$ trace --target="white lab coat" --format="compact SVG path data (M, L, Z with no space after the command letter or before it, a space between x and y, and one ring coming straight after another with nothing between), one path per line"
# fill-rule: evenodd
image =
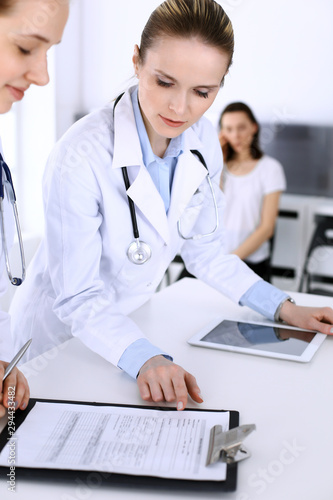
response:
M206 169L188 149L199 149L204 156L215 188L219 211L223 209L223 196L218 187L222 164L221 148L212 125L204 117L184 133L184 153L180 156L175 172L168 215L166 215L162 199L142 161L142 153L136 128L129 89L116 106L113 119L113 104L108 105L84 118L74 125L57 144L48 161L44 179L44 193L46 228L46 236L29 270L26 281L14 298L12 308L14 336L23 344L22 335L28 338L36 335L55 337L66 330L81 339L88 347L116 365L126 348L137 339L144 338L143 331L127 316L151 297L162 279L169 264L179 251L182 255L189 271L238 302L243 293L259 279L236 257L222 255L222 225L212 237L186 241L178 235L177 222L181 217L183 233L207 233L214 227L215 221L213 202L206 178ZM126 164L131 185L127 193L134 200L141 240L149 244L152 250L152 258L143 265L135 265L128 260L126 251L133 238L133 233L128 202L121 169Z

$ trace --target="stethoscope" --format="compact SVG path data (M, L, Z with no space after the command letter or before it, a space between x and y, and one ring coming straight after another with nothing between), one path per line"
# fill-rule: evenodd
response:
M21 285L25 279L26 269L25 260L22 237L17 210L15 192L11 175L10 170L8 166L3 159L3 158L0 152L0 202L1 224L1 232L2 244L4 251L6 266L8 277L12 285L17 286ZM4 218L4 208L3 203L5 191L10 202L12 204L15 221L19 244L20 255L21 259L22 277L18 278L13 276L11 270L9 259L5 229Z
M133 231L134 241L129 246L127 250L127 256L131 263L139 265L146 263L151 258L152 252L151 247L146 243L140 239L134 202L127 194ZM196 155L207 171L206 177L212 196L214 204L215 218L215 227L211 232L204 234L199 234L191 236L184 236L182 232L180 219L177 223L177 228L179 236L185 240L195 240L210 236L217 231L219 224L219 217L216 199L214 191L209 174L208 168L202 154L196 150L191 150L191 153ZM121 168L126 191L128 191L130 187L130 183L126 166ZM114 110L119 101L123 95L123 93L116 98L113 110Z

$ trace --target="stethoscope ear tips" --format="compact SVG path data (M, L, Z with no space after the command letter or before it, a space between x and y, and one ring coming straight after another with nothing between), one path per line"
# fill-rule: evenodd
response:
M127 255L130 261L134 264L140 265L146 263L151 257L152 252L151 249L148 244L137 239L136 239L129 246L127 251Z

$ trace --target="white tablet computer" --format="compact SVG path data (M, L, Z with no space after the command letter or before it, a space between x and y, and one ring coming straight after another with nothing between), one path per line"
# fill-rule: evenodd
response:
M268 323L236 321L227 319L222 320L220 319L214 321L206 326L188 340L189 344L196 346L211 348L235 352L269 357L301 362L309 362L313 356L325 339L326 335L308 330L302 330L296 327L292 327L288 325L280 325Z

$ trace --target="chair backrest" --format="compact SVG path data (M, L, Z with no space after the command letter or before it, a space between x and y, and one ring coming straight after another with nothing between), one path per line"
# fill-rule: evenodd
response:
M333 282L333 217L317 216L316 219L317 224L310 242L305 261L299 287L300 292L324 294L333 296ZM323 288L317 288L318 283L327 285Z
M276 223L274 234L270 241L270 271L271 283L276 278L282 278L295 279L295 271L294 267L283 262L280 256L281 250L283 255L284 250L281 249L282 242L284 245L289 236L290 230L289 226L286 227L284 224L289 221L297 221L298 213L294 210L288 210L280 209ZM276 251L278 256L278 261L276 264ZM282 222L282 226L278 225Z

